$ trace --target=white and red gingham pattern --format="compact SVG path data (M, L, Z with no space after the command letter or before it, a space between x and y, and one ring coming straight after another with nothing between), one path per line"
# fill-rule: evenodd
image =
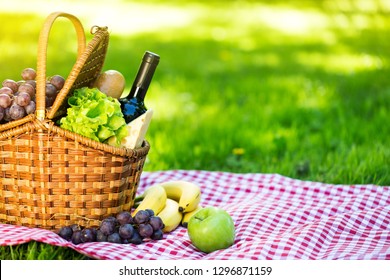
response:
M239 174L223 172L173 170L156 172L143 172L139 188L139 193L152 184L164 181L177 179L191 181L200 185L202 189L202 204L224 208L234 218L236 229L236 241L230 248L206 254L199 251L191 244L185 228L181 227L164 236L163 240L146 242L140 245L129 244L125 245L108 243L88 243L76 245L66 241L50 231L0 224L0 245L16 245L34 240L57 246L70 247L81 253L97 259L112 259L116 260L131 259L179 259L183 260L208 259L218 260L225 259L271 259L275 260L288 259L390 259L390 187L370 185L333 185L292 179L275 174Z

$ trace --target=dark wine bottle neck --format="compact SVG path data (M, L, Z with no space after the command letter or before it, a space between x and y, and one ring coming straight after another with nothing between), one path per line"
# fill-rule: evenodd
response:
M146 94L146 89L139 87L138 87L135 85L133 85L128 96L127 95L127 99L136 98L137 100L144 101Z
M160 59L158 55L147 51L144 55L140 65L138 71L127 99L131 99L131 98L135 97L139 100L144 100L146 93L147 92L153 76Z

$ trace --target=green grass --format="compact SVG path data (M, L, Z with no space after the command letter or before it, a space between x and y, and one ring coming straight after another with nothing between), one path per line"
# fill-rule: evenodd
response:
M146 104L156 112L147 136L152 147L144 170L194 169L239 172L276 173L295 178L338 184L367 184L390 185L390 150L388 137L390 133L390 72L389 9L384 1L290 1L289 5L281 1L222 1L192 1L182 4L177 1L144 1L153 4L155 11L165 8L181 19L185 14L188 21L133 33L133 26L128 26L129 32L112 30L109 50L104 69L117 69L124 73L130 86L143 52L149 50L160 53L161 61L149 90ZM35 64L37 39L44 15L1 13L2 22L1 31L0 59L7 67L0 67L0 77L18 78L21 69ZM66 33L70 26L58 22L49 46L48 70L65 76L75 56L74 33ZM69 249L31 242L23 245L0 248L0 259L78 259L84 257ZM64 48L61 54L54 51ZM127 2L120 2L124 9Z

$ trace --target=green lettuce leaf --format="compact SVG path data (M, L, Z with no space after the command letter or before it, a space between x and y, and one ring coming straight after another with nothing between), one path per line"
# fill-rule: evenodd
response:
M60 119L59 123L61 128L71 131L100 142L107 142L110 137L115 137L113 142L116 146L120 145L122 139L127 136L127 126L121 110L119 101L101 92L96 88L83 87L74 91L73 96L68 99L69 108L68 108L66 116Z

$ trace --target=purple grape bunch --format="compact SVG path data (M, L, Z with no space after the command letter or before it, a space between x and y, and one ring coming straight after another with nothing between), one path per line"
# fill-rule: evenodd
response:
M149 240L159 240L163 238L163 231L164 225L160 217L156 216L151 208L144 210L139 210L133 217L129 211L124 211L119 213L115 216L108 217L102 220L99 227L81 227L77 225L64 226L59 230L58 235L67 240L75 244L79 244L89 242L106 242L122 244L140 244Z
M12 79L5 79L2 83L2 87L0 87L0 123L5 123L11 121L20 119L35 112L36 108L36 101L35 97L36 93L36 71L32 68L25 68L21 73L22 80L16 81ZM65 79L60 75L55 75L47 79L46 84L46 109L52 106L58 93L64 87Z

